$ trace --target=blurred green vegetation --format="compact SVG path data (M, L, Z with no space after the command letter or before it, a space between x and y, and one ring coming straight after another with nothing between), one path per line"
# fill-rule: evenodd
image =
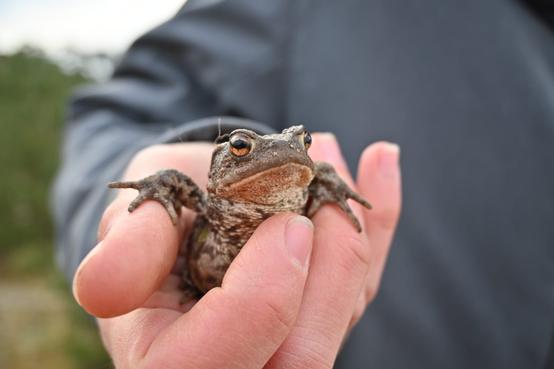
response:
M0 195L0 267L0 348L0 368L18 369L35 367L63 369L68 368L108 368L113 367L100 342L93 320L80 310L71 297L69 286L54 265L53 248L53 227L49 207L49 192L59 161L59 153L65 105L74 86L87 82L81 75L65 75L58 67L41 56L40 52L27 49L14 55L0 56Z

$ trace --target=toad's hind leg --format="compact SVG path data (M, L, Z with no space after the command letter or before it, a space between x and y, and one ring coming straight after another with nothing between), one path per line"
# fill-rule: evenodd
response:
M359 233L361 231L361 226L358 220L347 203L347 199L352 199L371 210L371 205L363 198L349 187L338 175L331 165L323 162L315 162L315 176L309 187L309 201L306 210L306 215L311 218L321 206L328 203L336 203L346 214Z
M107 186L111 188L130 188L138 190L139 194L130 204L128 208L129 212L134 211L139 205L148 200L155 200L164 206L168 213L173 223L176 224L182 205L198 213L204 213L206 205L206 196L202 190L187 176L176 170L162 170L153 175L137 181L121 182L112 182Z

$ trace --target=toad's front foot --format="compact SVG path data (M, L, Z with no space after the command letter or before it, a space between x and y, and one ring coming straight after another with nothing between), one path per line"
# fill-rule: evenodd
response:
M139 194L130 204L128 208L129 212L133 212L139 205L148 200L155 200L164 206L168 213L173 224L177 224L182 205L197 212L202 213L205 207L205 195L189 177L175 170L162 170L155 174L137 181L119 182L113 182L108 185L109 188L130 188L138 190Z
M347 199L352 199L368 209L371 209L371 205L366 200L353 190L340 178L331 165L323 162L315 162L315 176L309 188L310 201L306 210L306 215L311 218L321 206L328 203L335 203L344 211L359 233L362 229L359 221L347 203Z

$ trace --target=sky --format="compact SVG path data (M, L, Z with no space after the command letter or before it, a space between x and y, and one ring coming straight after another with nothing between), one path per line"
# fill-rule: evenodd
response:
M25 45L32 45L40 48L49 53L57 53L67 48L71 48L88 53L103 52L113 54L121 54L133 40L143 33L169 18L184 4L185 0L93 0L89 1L69 0L0 0L0 53L10 53Z

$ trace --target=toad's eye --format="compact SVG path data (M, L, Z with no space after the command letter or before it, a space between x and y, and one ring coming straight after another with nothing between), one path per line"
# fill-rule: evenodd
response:
M230 150L232 154L238 157L242 157L246 155L250 152L252 148L252 144L251 139L249 136L239 133L237 133L230 138L229 142L230 146Z
M311 145L312 141L312 138L309 132L305 131L307 132L304 132L304 145L307 150Z

